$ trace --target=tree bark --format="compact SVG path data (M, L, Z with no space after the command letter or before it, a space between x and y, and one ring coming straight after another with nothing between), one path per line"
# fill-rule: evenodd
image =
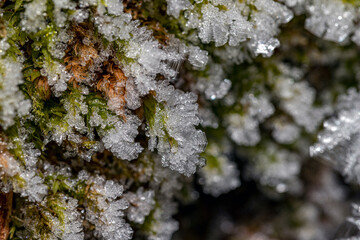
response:
M7 240L8 238L10 229L9 228L10 217L11 217L12 206L13 192L8 192L10 193L0 193L0 240Z

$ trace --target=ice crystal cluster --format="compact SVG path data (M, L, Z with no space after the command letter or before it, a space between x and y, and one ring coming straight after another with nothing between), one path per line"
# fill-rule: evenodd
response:
M0 5L0 239L64 239L68 240L95 239L121 240L134 239L171 240L175 231L183 228L178 206L195 201L205 194L215 198L236 189L252 189L247 195L262 193L249 208L263 209L263 199L278 203L284 214L268 217L269 211L259 211L265 216L249 218L238 227L224 219L220 225L230 239L332 239L338 226L346 219L346 200L356 202L347 192L355 191L350 187L360 185L360 49L360 2L355 0L67 0L1 0ZM354 214L347 221L360 229L360 207L354 203ZM360 230L356 233L339 234L338 239L360 239ZM332 166L344 176L345 183L327 166ZM216 234L205 239L225 239Z

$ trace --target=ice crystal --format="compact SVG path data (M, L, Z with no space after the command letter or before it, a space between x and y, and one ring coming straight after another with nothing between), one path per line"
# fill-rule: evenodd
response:
M314 34L319 37L323 37L325 39L337 42L342 42L346 40L351 32L354 30L354 24L355 14L353 8L344 4L340 1L333 1L315 0L312 4L307 6L307 10L311 16L305 20L305 27Z
M176 18L178 18L180 13L180 11L187 9L191 6L191 3L187 0L167 0L167 14L174 16Z
M258 178L261 184L274 188L278 192L282 193L283 192L291 191L295 193L301 191L301 184L298 178L298 174L300 170L300 160L299 156L294 153L288 151L284 149L278 149L275 144L274 145L266 146L265 151L261 151L256 154L253 164L249 168L248 174L255 178Z
M347 226L342 228L344 228L345 236L340 238L335 238L338 240L355 240L359 239L360 221L359 222L360 212L360 206L357 204L353 203L352 206L352 212L351 216L347 218L347 223L344 225Z
M41 72L43 76L47 77L49 85L53 87L54 94L57 96L60 96L62 92L66 90L67 89L67 85L66 83L70 80L71 76L66 70L64 66L60 63L53 61L55 62L44 62L44 66Z
M84 234L82 231L82 220L80 219L80 215L76 208L77 206L77 201L63 195L59 195L59 200L53 198L49 198L41 202L37 207L37 209L30 206L25 206L24 210L26 210L33 213L31 214L24 212L24 216L27 220L24 222L25 232L20 232L19 236L24 237L26 236L29 237L39 238L44 236L48 239L67 239L71 240L80 239L84 239ZM49 220L48 226L41 226L40 222L43 217ZM49 211L49 207L54 206L55 204L58 208L54 211ZM41 213L38 211L42 211Z
M287 6L292 9L293 9L296 14L300 14L305 12L305 0L282 0L282 2L284 2L286 6Z
M53 38L51 42L50 40L49 47L49 51L50 53L54 58L61 59L65 56L65 51L67 47L67 44L71 38L72 37L68 34L67 33L66 29L61 29Z
M205 109L201 108L200 110L199 108L199 114L202 121L201 120L201 124L204 128L205 127L217 128L219 125L217 117L215 116L213 112L207 109Z
M272 134L272 135L276 141L280 143L287 144L294 142L299 136L300 132L300 128L296 125L292 123L285 120L276 119L272 124L273 129Z
M84 239L84 235L83 231L82 222L79 211L77 209L78 204L77 200L63 195L59 196L59 201L55 203L59 209L63 209L61 219L55 217L51 217L52 226L51 226L54 237L62 239L67 239L71 240L80 239ZM51 199L46 200L51 204L53 204Z
M25 7L26 9L24 13L24 17L21 23L23 30L29 31L31 32L35 32L38 30L44 29L46 26L46 22L44 16L44 14L46 10L46 0L36 0L26 4Z
M22 170L19 175L24 182L25 182L25 186L15 186L15 191L17 191L21 192L21 195L24 196L28 197L30 201L35 201L39 202L40 201L44 198L48 191L48 187L47 186L43 184L44 180L33 171L30 171L22 169Z
M275 48L279 46L278 40L273 37L278 31L278 25L289 22L293 16L292 12L283 5L273 1L263 0L258 0L251 3L257 10L250 22L244 12L249 12L248 5L243 3L237 3L227 0L221 1L210 1L210 3L201 5L201 11L197 12L195 7L185 7L190 9L185 14L188 20L187 25L190 28L195 28L199 30L198 35L202 42L207 43L214 41L216 46L222 46L227 43L231 46L237 46L241 43L249 39L248 46L255 55L261 54L265 56L271 56ZM172 4L171 10L175 8ZM175 0L171 3L175 5ZM178 8L181 8L178 3Z
M22 68L22 64L18 62L15 62L9 59L1 59L0 62L1 73L0 76L0 106L1 110L0 115L0 122L2 127L7 128L14 124L14 118L17 116L23 116L29 113L31 106L31 102L25 99L23 94L19 90L19 84L23 83L23 78L21 70Z
M13 182L12 188L15 192L20 193L22 197L27 197L29 201L34 202L39 202L45 197L48 192L48 187L44 183L44 179L37 173L35 171L39 156L41 155L41 151L35 148L34 143L27 143L28 130L24 128L18 128L18 137L13 140L7 147L8 151L4 151L0 158L6 161L5 165L3 165L4 169L10 176L14 176L17 180ZM13 156L8 152L17 148L17 146L22 146L20 150L22 154L20 155L23 160L23 164L18 164L20 163L12 160ZM4 163L3 161L0 162Z
M135 159L138 155L143 149L139 143L134 142L135 137L138 133L137 128L140 124L140 122L136 116L127 116L126 122L119 121L115 124L113 128L108 131L103 138L104 147L114 153L114 155L122 159L131 160Z
M163 200L158 208L155 209L153 216L155 220L151 226L149 238L151 240L170 240L172 235L178 228L179 227L178 222L171 218L171 217L175 210L176 206L176 205L166 200Z
M127 209L129 205L125 199L118 199L123 193L123 187L117 183L110 180L105 180L103 177L87 178L86 173L82 173L81 178L87 179L87 182L92 183L91 190L94 193L89 197L88 201L90 205L86 212L86 219L95 225L95 235L102 239L131 239L133 232L129 224L122 218L124 214L123 210Z
M359 119L358 115L359 104L358 106L359 96L355 89L350 89L347 95L343 95L339 100L337 104L337 115L324 122L324 129L318 136L318 142L313 145L310 149L310 154L313 156L320 156L332 161L339 170L350 180L359 181L358 174L359 169L357 144L359 140L359 132L358 125Z
M243 97L240 101L242 105L247 107L246 113L241 115L237 113L232 113L227 116L226 120L228 125L227 130L232 140L238 144L241 145L251 146L257 144L260 140L259 130L258 126L262 121L268 117L273 114L274 110L273 106L265 96L257 97L252 94L250 94Z
M239 173L234 163L230 161L226 155L220 151L220 146L212 144L207 147L206 154L210 154L207 157L207 165L200 170L200 174L201 178L199 182L204 185L204 192L205 192L214 196L218 196L236 188L240 185L239 177Z
M306 82L297 82L290 78L286 78L278 80L275 88L277 93L277 94L282 101L282 108L290 114L298 125L303 127L309 132L313 132L320 124L323 119L330 111L329 107L326 106L319 108L313 106L315 99L315 90L310 87Z
M213 64L213 65L208 72L209 76L210 77L204 78L205 77L199 78L199 79L198 83L197 81L197 87L200 91L205 93L206 98L211 100L220 99L224 97L229 91L231 87L232 83L229 79L224 78L224 73L220 65L216 64Z
M145 192L143 188L139 188L136 192L137 193L128 192L130 193L125 194L125 198L127 199L130 204L130 206L127 210L127 217L128 217L130 221L141 224L144 222L146 216L148 216L155 205L154 197L155 193L151 190Z
M20 170L19 168L20 168L19 164L13 156L7 151L6 150L6 146L7 146L5 142L0 142L0 165L1 173L4 173L10 176L13 176L17 174Z
M171 90L171 95L169 96L167 92L163 92L166 88L159 91L159 96L156 97L160 100L159 104L149 99L149 115L154 113L153 119L151 124L149 133L150 137L150 149L157 148L158 152L163 156L161 160L163 165L188 176L193 174L196 170L196 166L203 166L203 161L198 155L203 151L206 145L206 138L203 132L195 128L200 122L197 112L198 106L196 102L197 98L193 93L184 93L178 90Z

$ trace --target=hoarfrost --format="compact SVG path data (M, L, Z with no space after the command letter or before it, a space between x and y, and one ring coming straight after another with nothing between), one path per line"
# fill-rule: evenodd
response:
M350 89L347 94L340 97L336 107L337 115L329 119L324 122L324 130L319 134L317 143L310 147L310 156L320 156L332 162L339 171L350 181L360 182L359 176L360 166L358 161L360 152L358 146L360 139L360 130L359 125L360 121L359 108L360 96L355 89Z
M154 199L155 195L154 191L150 190L146 191L145 192L143 188L139 188L136 192L136 193L129 192L124 195L130 204L130 206L127 210L127 216L129 220L136 223L143 224L146 216L148 216L155 205L155 201Z
M19 84L23 84L23 76L21 71L22 67L22 64L18 62L15 62L9 59L0 59L0 67L2 70L2 74L0 74L0 123L2 127L7 128L14 124L14 118L17 116L24 116L29 114L31 108L31 104L30 100L25 99L23 94L19 89Z
M239 145L252 146L258 143L261 139L259 129L258 127L260 123L273 114L275 110L274 107L267 98L265 94L261 95L257 97L253 94L246 94L240 101L241 105L244 106L244 114L234 113L228 114L226 118L227 131L233 141Z
M95 225L95 236L104 239L131 239L132 237L133 231L128 223L123 219L124 213L123 211L129 207L128 202L124 199L118 199L123 193L123 187L117 183L113 182L114 181L109 182L102 177L93 177L87 178L87 182L92 185L90 190L94 193L89 198L90 204L95 204L95 206L88 206L86 213L86 219L90 222ZM82 173L81 175L86 178L86 174Z
M259 150L254 157L253 162L250 166L247 173L252 177L258 179L262 185L267 186L274 188L277 192L281 193L286 192L291 192L295 194L300 192L302 188L301 182L298 178L301 166L300 161L300 157L296 154L285 149L281 149L275 145L271 144L266 146L265 150Z
M116 157L127 160L134 160L143 149L139 143L135 142L135 137L137 136L138 132L137 128L141 123L139 119L135 116L128 115L126 118L126 122L119 121L115 124L113 128L107 131L105 135L102 139L105 148L111 151Z
M346 40L351 32L354 31L354 25L355 15L354 8L344 4L340 1L330 0L315 0L312 4L307 6L307 10L310 15L306 20L305 25L306 29L307 29L315 35L319 37L323 37L324 39L340 43Z
M290 78L281 78L276 81L275 90L278 96L281 100L281 107L292 116L295 122L299 125L305 128L307 132L311 132L315 131L320 124L324 118L331 110L329 106L315 107L313 106L315 99L315 89L311 88L307 82L297 82Z
M46 5L47 1L45 0L34 0L34 1L27 3L25 6L24 18L21 21L22 29L26 31L33 32L46 28L46 23L45 19L44 14L46 11Z
M214 144L210 144L207 149L206 153L211 155L211 159L207 158L207 165L200 170L200 177L199 181L204 187L204 192L213 195L215 197L232 190L240 186L239 173L234 162L230 161L226 155L220 151L220 147Z
M167 0L167 13L168 15L172 15L173 17L178 18L180 14L180 11L184 10L192 6L190 2L187 0Z
M198 106L196 102L197 96L192 93L184 93L179 90L171 91L170 97L165 88L158 90L157 98L166 101L156 105L154 120L154 125L150 127L149 136L150 134L149 146L150 150L156 148L162 157L161 161L164 166L188 176L192 175L196 170L196 166L203 166L204 162L198 155L203 152L207 143L205 135L203 132L194 128L200 123L200 119L198 116Z

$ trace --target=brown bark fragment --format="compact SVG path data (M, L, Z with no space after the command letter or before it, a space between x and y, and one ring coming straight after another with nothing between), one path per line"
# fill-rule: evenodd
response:
M4 153L3 155L0 151L0 166L6 169L8 169L8 164L7 160L4 155Z
M64 62L66 66L66 70L70 72L73 75L69 81L75 89L82 83L86 82L91 85L94 85L98 91L99 91L107 98L109 107L117 114L124 118L124 111L126 103L125 99L126 91L126 81L127 79L123 72L113 59L109 59L100 63L99 62L99 49L101 44L93 37L94 33L90 30L94 27L85 24L71 26L74 36L68 44L68 47L65 52Z
M9 226L10 219L12 207L13 193L14 192L10 192L8 193L0 193L0 240L4 240L8 239L10 229Z
M6 147L7 147L7 146L3 139L1 135L0 136L0 169L3 168L6 172L8 169L8 160L7 160L9 156L9 154Z
M87 26L88 25L84 24L80 25L73 25L72 30L75 37L68 43L68 47L65 51L66 55L64 59L64 62L66 66L66 70L72 73L73 75L69 81L75 88L79 84L86 80L89 76L89 69L94 66L94 62L98 57L98 52L95 45L94 46L95 41L91 35L91 26ZM87 39L87 44L84 43L83 39Z
M127 78L122 71L114 62L110 61L104 61L104 70L106 69L97 84L97 90L102 92L107 98L110 104L110 109L114 111L118 114L124 118L124 115L123 115L126 103L125 97L126 93L126 82Z
M36 88L37 88L39 93L42 98L46 100L50 99L51 95L51 93L50 86L49 86L47 77L41 76L35 80Z

